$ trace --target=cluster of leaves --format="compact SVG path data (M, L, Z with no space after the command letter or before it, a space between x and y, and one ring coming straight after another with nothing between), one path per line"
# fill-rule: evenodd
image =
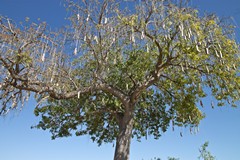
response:
M52 99L48 101L48 105L42 106L44 107L39 107L34 110L35 115L37 116L41 115L41 120L38 125L33 127L44 129L43 130L49 129L52 134L52 139L60 137L64 137L71 136L73 132L77 136L88 134L94 142L95 140L99 145L103 142L112 142L115 138L118 131L115 118L112 114L120 110L115 106L116 100L113 96L110 100L110 96L103 93L95 93L92 95L83 95L78 99L72 99L65 101L57 101ZM106 107L100 107L104 105Z

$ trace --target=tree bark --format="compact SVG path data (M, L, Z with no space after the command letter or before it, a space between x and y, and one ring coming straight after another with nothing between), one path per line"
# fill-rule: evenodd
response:
M129 114L124 114L124 116L120 117L119 120L119 133L117 137L116 144L114 159L115 160L129 160L130 150L130 145L132 136L133 124L133 115L128 113Z

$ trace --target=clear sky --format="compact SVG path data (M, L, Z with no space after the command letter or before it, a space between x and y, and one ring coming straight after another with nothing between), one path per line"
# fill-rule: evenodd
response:
M32 125L37 124L38 120L33 114L33 110L36 103L34 100L30 100L25 106L21 112L13 112L5 117L0 117L0 160L89 160L112 160L114 152L113 144L105 144L100 147L93 143L88 136L63 138L52 141L49 132L35 129L29 129ZM148 140L144 140L140 143L135 140L132 140L130 160L149 160L155 157L160 157L164 160L169 156L179 157L182 160L196 160L198 155L198 148L206 141L210 141L209 150L220 160L240 160L240 108L232 108L226 107L213 109L207 107L203 109L207 117L201 123L199 127L199 132L195 135L190 134L188 129L180 129L183 133L183 137L180 136L178 131L167 131L158 141L149 136ZM40 17L42 21L46 21L53 28L60 27L66 22L65 18L68 16L63 5L63 0L0 0L0 15L7 16L17 22L24 21L25 17L30 17L30 20L35 21ZM236 26L237 36L240 37L240 0L192 0L192 4L200 9L201 13L205 11L215 13L220 16L230 16L234 18L234 22ZM210 105L211 97L208 97L203 102Z

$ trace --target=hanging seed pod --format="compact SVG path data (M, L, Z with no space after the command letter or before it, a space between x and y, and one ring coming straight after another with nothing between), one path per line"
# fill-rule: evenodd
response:
M191 36L190 32L187 32L188 39L192 38L191 37Z
M135 42L135 38L133 32L130 38L130 39L134 44Z
M86 36L85 34L83 41L84 40L85 43L86 41Z
M89 21L90 15L89 13L86 19L87 23Z
M189 119L192 124L192 119L190 115L189 114Z
M16 100L13 100L13 102L11 108L16 108L17 104Z
M181 133L180 131L180 136L183 137L182 131Z
M211 102L211 106L214 110L214 104L215 103Z
M54 77L53 74L50 80L51 84L53 81Z
M164 35L164 39L166 42L168 38L167 35Z
M169 34L167 35L169 40L171 40L171 35Z
M202 100L200 100L200 104L202 108L204 107L203 104Z
M141 39L144 39L145 37L144 31L142 31L141 34Z
M77 55L77 47L75 47L74 51L74 55Z
M199 53L200 51L198 45L196 45L196 49Z
M225 64L224 60L220 60L221 65L224 65Z
M236 70L236 67L234 63L233 65L233 69Z
M181 65L181 68L182 72L185 72L183 65Z
M135 37L134 32L134 28L132 26L131 31L132 33L130 39L134 44L135 42Z
M189 27L189 32L190 36L192 36L192 32L190 28Z
M165 24L164 22L162 26L164 30L166 27L165 28Z
M174 117L172 117L171 121L172 119L172 126L175 126Z
M199 89L197 90L202 91L202 87L199 83L198 88Z
M209 73L209 69L207 65L206 68L208 75Z
M219 55L217 51L215 49L215 53L218 58L219 56Z
M223 58L222 52L220 50L219 52L220 58Z
M78 22L80 19L80 14L78 12L77 17Z
M219 49L222 49L221 45L218 43L218 45Z
M227 71L229 72L230 70L229 66L225 66L227 67Z
M190 127L190 134L193 134L192 127Z
M182 38L184 36L184 32L183 29L184 31L183 24L181 24L180 26L179 24L179 28L181 33Z
M231 104L229 99L227 99L228 104Z
M11 108L15 108L17 105L17 99L13 93L11 97L12 97L12 104Z
M94 39L98 45L98 40L97 36L94 36Z
M80 97L80 90L78 93L78 100Z
M209 50L207 46L206 48L205 51L206 49L206 54L210 55L209 54Z
M104 22L104 24L107 24L108 20L109 19L105 17Z
M46 61L45 60L45 53L43 53L41 59L42 62Z
M149 47L147 43L146 48L147 53L149 53Z

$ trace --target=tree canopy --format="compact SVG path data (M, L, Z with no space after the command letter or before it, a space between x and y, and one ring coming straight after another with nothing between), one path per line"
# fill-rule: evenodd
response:
M70 13L69 25L56 31L50 30L46 23L30 23L28 18L23 24L17 24L3 15L0 19L0 99L1 103L0 114L5 114L9 111L17 108L26 101L33 92L39 103L35 110L35 115L43 117L36 128L48 129L53 133L53 138L69 136L73 133L77 135L89 134L92 140L100 144L117 140L116 153L122 144L128 146L123 152L129 152L130 140L132 136L140 139L152 134L156 139L171 126L189 127L192 131L204 117L199 107L204 106L202 99L208 95L214 97L218 104L211 102L211 106L224 106L228 103L235 107L240 95L239 88L240 81L239 74L239 45L234 38L234 28L228 20L223 20L214 15L200 15L197 9L192 9L186 1L177 2L170 0L122 1L112 0L96 0L78 2L66 1L66 6Z

